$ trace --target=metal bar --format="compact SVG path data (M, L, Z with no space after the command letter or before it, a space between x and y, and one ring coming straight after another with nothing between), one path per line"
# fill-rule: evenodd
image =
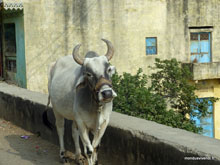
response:
M1 58L2 62L1 64L2 70L2 77L5 78L6 77L5 66L5 56L4 58L5 50L5 37L4 22L4 8L2 8L1 12L1 16L2 20L1 18L2 28L2 39L1 37L2 41L2 54ZM4 2L2 4L4 7Z
M208 35L209 45L208 44L209 47L209 54L210 62L212 62L212 45L211 36L211 32L208 33L209 37Z
M1 20L0 21L1 27L0 31L1 29L1 39L0 37L1 42L1 46L0 59L0 68L1 66L0 71L0 76L3 77L3 73L4 75L3 70L3 48L4 50L3 43L4 38L3 35L4 37L3 25L4 27L3 22L3 8L0 7L0 16ZM3 6L3 3L1 3L0 6Z
M203 52L199 53L191 53L191 55L201 55L210 54L207 52Z

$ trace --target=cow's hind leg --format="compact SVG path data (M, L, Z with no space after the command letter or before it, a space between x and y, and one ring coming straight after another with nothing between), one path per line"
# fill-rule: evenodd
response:
M64 120L63 116L58 113L57 114L54 110L54 114L56 119L56 126L59 139L60 149L60 158L62 163L68 162L66 161L68 160L67 157L65 157L65 153L64 140Z

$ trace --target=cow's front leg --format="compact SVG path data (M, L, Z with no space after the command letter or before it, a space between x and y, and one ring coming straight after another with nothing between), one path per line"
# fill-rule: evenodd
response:
M60 158L62 163L68 162L66 161L68 160L67 157L65 157L65 152L64 141L63 136L64 138L64 119L61 115L54 111L54 113L56 120L56 126L59 139L60 149Z
M97 132L94 133L94 138L92 144L93 148L96 148L99 144L103 135L104 135L106 129L109 122L108 120L105 120L100 127L100 129L95 131Z
M100 144L101 139L104 134L105 131L107 127L109 120L105 120L101 126L100 125L100 129L96 130L94 133L94 138L92 144L92 145L94 149L94 151L92 155L92 159L95 165L97 164L98 165L98 158L97 160L98 156L98 151Z
M92 155L91 159L94 165L98 165L98 154L99 146L101 145L98 145L95 149L94 147L94 151Z
M85 122L83 122L80 120L75 121L77 122L77 126L78 126L80 136L84 146L84 151L86 155L87 153L88 157L91 157L92 154L94 149L93 148L90 141L89 136L89 132L84 123Z

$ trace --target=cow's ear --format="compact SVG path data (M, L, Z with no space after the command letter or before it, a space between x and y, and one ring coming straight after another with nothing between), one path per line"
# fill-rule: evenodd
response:
M78 80L76 84L76 88L77 90L86 86L86 84L84 76L81 76Z

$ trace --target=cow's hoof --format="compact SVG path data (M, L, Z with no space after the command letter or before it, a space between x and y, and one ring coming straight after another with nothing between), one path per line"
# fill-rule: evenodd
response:
M89 164L85 161L84 161L77 162L77 165L85 165Z
M98 162L98 160L96 160L95 163L95 165L99 165Z
M88 164L86 158L84 156L80 155L76 157L78 158L75 159L76 164L79 165L87 165Z
M69 158L67 157L62 157L60 160L61 163L68 163L69 162Z
M77 160L77 165L88 165L88 161L85 159L79 159L81 160Z
M87 154L90 158L91 156L93 151L90 151L88 147L87 148Z

